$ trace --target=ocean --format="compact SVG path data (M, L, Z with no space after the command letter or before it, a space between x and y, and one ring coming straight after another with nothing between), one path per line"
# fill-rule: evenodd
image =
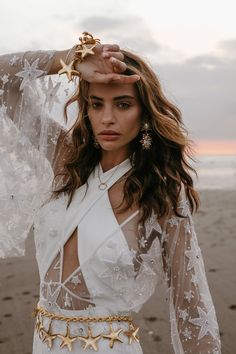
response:
M197 189L204 190L214 189L223 190L236 190L236 155L197 155L196 158L196 162L191 161L191 165L195 168L198 174L198 180L193 176L195 183Z

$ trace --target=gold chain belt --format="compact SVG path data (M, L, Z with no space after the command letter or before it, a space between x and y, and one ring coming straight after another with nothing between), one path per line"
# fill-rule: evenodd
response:
M115 316L117 315L109 316L87 317L85 316L71 317L59 315L54 314L43 308L37 305L32 314L36 317L35 329L38 334L40 339L47 344L49 350L53 345L53 341L57 338L61 339L62 341L60 345L60 348L67 346L70 352L72 349L72 343L77 340L82 341L84 345L83 349L85 350L90 348L96 351L98 350L98 341L103 338L109 340L109 344L110 348L113 348L115 342L119 342L123 343L123 341L120 337L121 333L127 337L128 337L128 342L130 345L134 341L139 342L139 337L138 335L139 327L137 327L133 324L133 320L131 316ZM75 322L88 323L88 329L86 336L77 335L79 336L71 336L69 326L70 322L77 323ZM109 322L109 327L110 333L101 333L93 337L92 331L89 325L92 322ZM66 334L56 333L52 333L51 327L52 323L52 320L57 320L66 322ZM114 330L111 323L115 321L121 322L128 322L129 326L129 330L125 331L121 328ZM47 331L44 327L43 321L43 317L50 318L50 322Z

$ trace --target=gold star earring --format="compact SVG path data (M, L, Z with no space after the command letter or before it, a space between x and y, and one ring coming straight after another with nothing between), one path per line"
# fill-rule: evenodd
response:
M145 122L141 129L141 131L143 131L142 135L142 139L140 141L143 150L149 150L152 144L152 139L150 135L151 134L147 132L151 130L151 129L148 123L146 122Z

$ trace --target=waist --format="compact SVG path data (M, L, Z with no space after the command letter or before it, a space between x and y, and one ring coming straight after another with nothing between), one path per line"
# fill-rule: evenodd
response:
M72 350L72 345L77 346L82 345L84 350L92 348L90 349L98 350L100 344L104 349L104 340L111 349L115 345L123 343L131 344L134 342L139 342L139 338L138 334L139 328L134 324L131 316L116 314L101 316L70 316L48 311L47 309L39 305L38 304L33 313L36 318L35 329L39 339L47 345L49 350L54 345L60 345L60 349L67 345L67 349ZM59 339L62 343L57 343Z

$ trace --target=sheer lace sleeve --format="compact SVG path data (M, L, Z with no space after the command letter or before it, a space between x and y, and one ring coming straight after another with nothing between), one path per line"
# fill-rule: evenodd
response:
M57 118L59 114L58 106L60 105L59 90L61 83L56 81L54 77L45 75L53 73L53 66L57 60L57 52L51 51L37 51L4 55L0 56L0 176L1 180L0 193L0 257L24 255L24 241L33 222L34 216L39 207L48 196L54 174L53 170L58 149L58 143L61 139L63 132L62 126Z
M169 290L171 332L172 342L175 353L195 353L193 354L207 353L212 354L221 353L218 326L214 307L208 285L202 255L198 243L190 210L188 201L183 186L182 188L178 205L178 209L183 218L176 216L172 208L168 216L165 220L163 228L162 245L164 264Z

